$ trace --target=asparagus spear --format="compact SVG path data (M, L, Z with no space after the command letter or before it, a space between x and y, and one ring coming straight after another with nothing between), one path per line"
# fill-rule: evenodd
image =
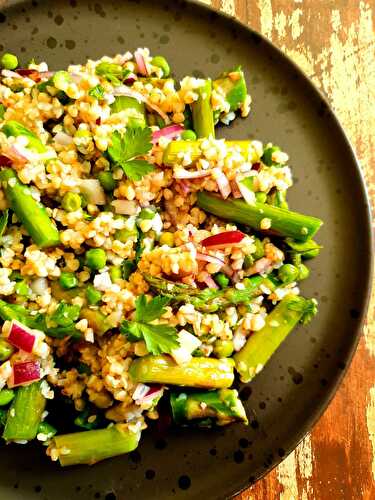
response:
M58 245L60 242L58 229L49 217L44 206L41 203L34 199L28 186L21 183L12 169L8 168L0 171L0 180L5 187L5 193L8 201L11 207L29 234L32 239L40 248L44 248Z
M264 366L283 341L296 325L299 321L303 320L305 315L315 314L316 301L306 299L300 296L288 295L281 301L277 305L270 313L267 317L265 326L260 330L253 333L248 339L245 345L234 357L236 369L239 373L242 382L248 382L254 378L256 374L260 372Z
M200 87L195 92L199 95L198 100L191 105L194 130L199 138L211 137L215 137L214 121L213 116L213 111L211 105L211 95L212 83L209 79L204 81Z
M14 137L23 136L28 139L28 148L33 151L37 153L45 153L48 149L46 147L37 136L37 135L25 127L20 123L14 120L10 120L5 123L1 129L4 134L8 137L12 136Z
M233 360L229 358L216 359L201 357L194 357L188 362L181 365L176 364L170 356L164 355L152 356L150 355L134 360L131 365L129 371L131 378L136 382L149 383L147 382L156 383L187 386L202 388L225 388L230 387L234 380L233 367Z
M244 201L236 199L230 200L224 200L205 192L198 192L198 206L206 211L224 219L228 219L235 222L247 225L257 230L262 230L262 223L266 218L270 224L270 230L275 233L281 236L294 238L295 240L305 241L313 237L323 223L320 219L266 204L256 202L250 205Z
M18 387L16 395L8 412L7 419L3 435L3 439L7 441L22 440L31 440L36 437L45 407L46 401L40 390L41 380L24 387Z
M178 162L182 155L189 153L191 160L191 164L198 160L202 155L201 145L202 141L201 140L195 141L185 141L179 140L177 141L171 141L164 152L163 159L163 163L168 166L173 166ZM248 160L250 155L250 140L239 140L237 141L226 141L227 148L236 148L239 150L246 160Z
M117 96L114 101L111 105L111 112L116 113L126 110L128 114L129 119L128 124L131 127L139 127L144 128L146 125L146 117L145 104L132 97L124 96Z
M246 83L242 69L239 67L232 71L224 73L217 78L212 84L214 89L218 91L222 95L224 95L226 100L230 106L230 111L237 111L245 101L247 94L247 90Z
M241 290L231 287L226 287L222 289L208 289L202 290L190 287L187 285L174 283L164 279L147 275L143 276L153 289L162 295L169 297L175 303L192 303L196 310L203 312L214 312L224 309L229 306L247 302L253 298L263 293L263 289L266 288L272 291L276 288L278 282L272 274L266 277L258 276L253 276L244 280L245 289Z
M126 424L116 424L105 429L93 430L55 436L52 441L48 449L49 454L53 457L56 451L61 466L66 466L80 464L85 464L92 465L102 460L130 452L137 448L140 438L141 432L138 430L133 430Z
M170 396L170 401L174 422L180 425L188 424L191 420L198 420L201 425L208 426L215 424L220 426L229 424L235 421L240 421L247 424L248 420L244 408L236 390L226 389L221 389L215 391L187 393L176 393L172 392Z

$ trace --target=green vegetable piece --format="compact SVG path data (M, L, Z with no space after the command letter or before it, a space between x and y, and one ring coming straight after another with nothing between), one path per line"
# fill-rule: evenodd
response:
M146 111L145 104L132 97L126 96L117 96L114 102L110 105L112 113L117 113L123 111L127 111L128 121L128 127L137 128L137 127L144 128L146 127Z
M187 129L189 130L184 130L181 135L181 139L187 141L195 141L197 140L197 136L195 132L192 130Z
M172 392L170 396L170 401L172 412L174 422L178 425L187 425L194 421L198 421L198 423L204 419L208 419L208 426L215 425L221 426L229 424L236 421L240 421L247 425L248 421L245 410L236 390L226 389L218 389L220 390L206 392L178 393ZM202 426L207 426L205 421Z
M26 297L30 295L31 294L31 290L27 283L24 281L20 281L16 283L14 290L17 295Z
M112 173L109 171L103 171L98 174L98 179L103 188L106 192L113 192L116 186L116 182L113 177Z
M92 270L99 270L105 267L107 259L106 253L103 249L99 248L94 248L87 251L86 250L85 257L85 262L86 266L90 268Z
M314 301L306 299L300 296L290 295L286 295L269 314L266 318L266 324L262 329L252 333L245 345L234 357L236 368L240 375L241 381L246 383L253 379L261 370L287 336L293 329L299 321L303 320L305 314L310 313L313 308Z
M230 111L237 111L245 101L247 94L247 88L245 78L241 66L232 71L224 73L215 80L213 82L213 88L218 91L220 95L224 95L226 100L230 106Z
M211 95L212 83L209 79L204 81L202 85L194 91L199 95L198 100L193 102L191 106L193 120L194 130L196 133L198 138L206 138L210 137L214 138L215 134L213 112L211 105Z
M45 436L47 438L46 441L48 441L54 436L57 434L57 430L54 426L44 421L39 424L39 425L37 434L41 434Z
M319 229L323 222L318 218L283 209L266 204L256 203L253 206L241 200L236 199L232 200L223 200L213 195L203 192L198 192L198 206L202 209L221 218L249 226L257 230L261 230L261 221L266 218L271 220L271 230L281 236L287 237L291 237L297 240L305 241L311 238Z
M122 277L124 280L128 280L131 274L136 270L137 266L134 260L126 259L128 260L124 260L121 267L122 271Z
M1 390L0 391L0 406L5 406L9 404L14 398L15 394L14 390L5 388Z
M77 287L78 283L78 280L74 273L68 272L62 272L59 278L59 282L62 288L67 290L70 289Z
M8 137L12 136L14 137L23 136L28 139L28 143L27 147L31 150L37 153L44 153L48 150L46 147L39 138L39 137L20 123L14 120L10 120L4 123L2 128L2 132Z
M219 339L215 341L214 345L214 349L213 351L216 357L220 358L224 358L229 357L233 354L234 348L233 341L231 340L225 340Z
M283 264L278 270L278 276L281 281L285 284L287 284L297 280L299 275L299 271L297 267L296 267L292 264Z
M153 210L149 208L142 208L138 216L139 220L140 219L152 220L155 216L156 214L155 210Z
M96 67L96 74L106 79L110 82L115 86L119 86L124 79L130 74L130 71L117 64L113 63L105 62L100 62Z
M286 193L285 191L273 190L274 191L267 195L267 202L270 204L280 208L288 209L288 204L286 200Z
M135 225L133 229L121 229L116 231L115 234L115 239L116 239L124 243L126 243L130 237L131 238L137 239L138 237L138 230Z
M214 279L217 284L222 288L224 288L228 286L230 282L229 278L224 274L225 273L220 272L216 274L215 273Z
M260 191L255 193L255 198L257 202L261 203L265 203L267 199L267 194L264 192L263 192Z
M1 65L4 69L11 70L15 70L18 66L18 59L16 55L9 53L4 53L1 58Z
M105 89L99 84L90 89L88 93L88 95L98 100L102 100L104 99Z
M36 437L43 413L45 409L46 401L41 392L41 381L37 381L27 386L18 387L16 395L8 412L6 424L3 433L3 440L8 441L23 440L30 441Z
M3 338L0 338L0 360L1 362L5 361L10 358L14 351L15 350L13 346ZM3 315L2 314L2 319L4 319Z
M254 260L257 260L265 256L264 247L262 241L258 238L254 238L255 252L251 254Z
M0 408L0 428L3 428L5 426L7 418L7 410Z
M310 271L307 266L301 263L297 266L298 272L298 280L303 280L308 278L310 274Z
M74 212L80 209L81 207L81 202L82 204L81 196L77 193L69 192L64 195L62 200L61 205L63 209L69 212Z
M163 155L163 164L169 166L173 166L180 161L181 156L189 156L191 160L191 164L193 164L203 156L201 148L201 140L194 141L188 140L178 140L174 141L171 141L166 148ZM241 140L239 141L226 141L227 148L235 148L243 155L245 160L251 160L251 142L248 140Z
M129 373L134 382L167 384L203 388L226 388L231 386L234 380L233 367L233 360L230 358L216 359L212 358L194 357L189 361L179 366L169 355L160 355L156 356L147 356L134 360L130 366Z
M3 235L6 230L8 223L9 215L9 211L10 210L6 209L4 210L3 210L0 216L0 237L3 236Z
M185 116L184 122L183 124L185 129L192 129L193 127L193 123L192 114L190 106L185 106L184 113L184 118Z
M90 416L90 410L84 410L75 418L74 423L77 426L83 428L87 430L97 429L101 422L101 419L96 415L91 414ZM95 419L89 417L95 417L93 416L97 417ZM90 421L87 420L90 418Z
M270 166L276 166L279 164L278 163L273 161L272 158L273 153L280 151L280 147L276 146L270 146L265 149L261 158L262 161L265 165Z
M252 266L254 262L254 258L253 255L247 254L249 255L245 255L244 259L243 266L245 270Z
M48 326L52 326L71 327L75 321L79 318L80 314L80 306L78 305L68 304L64 302L60 302L53 314L48 318L49 324Z
M152 58L151 63L154 66L161 68L163 72L163 77L165 78L169 76L170 74L170 67L166 59L162 56L156 56Z
M6 107L2 104L0 102L0 119L3 120L4 118L5 113L6 111Z
M100 336L102 335L112 328L112 325L108 321L106 316L98 310L94 310L89 308L82 308L80 314L80 318L87 319L89 328L92 328L95 333Z
M71 76L67 71L58 71L53 75L52 80L52 82L55 87L60 90L64 91L67 87L72 81Z
M114 265L110 267L109 271L112 282L114 282L119 279L122 279L122 270L121 266L116 266Z
M60 243L59 233L54 223L49 217L45 208L41 203L34 199L29 188L25 185L21 183L12 169L3 169L0 173L0 180L5 188L6 197L12 209L16 214L18 218L25 228L35 244L41 248L45 248L55 246Z
M286 238L285 243L295 252L300 254L302 258L307 259L313 258L317 256L320 252L321 246L317 243L314 240L310 239L304 242L296 241L291 238Z
M137 430L125 424L115 424L105 429L91 430L62 435L58 435L54 437L49 447L50 450L60 450L62 449L69 450L69 453L59 454L59 462L62 467L80 464L85 464L92 465L102 460L124 454L132 451L137 448L140 439L141 431Z

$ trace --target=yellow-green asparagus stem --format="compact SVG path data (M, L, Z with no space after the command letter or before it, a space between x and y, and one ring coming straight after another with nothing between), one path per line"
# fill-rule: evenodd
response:
M193 126L198 138L202 138L215 137L213 110L211 104L211 99L212 83L209 79L204 81L200 87L194 91L199 95L198 100L191 105L193 121Z
M150 383L157 383L204 388L227 388L232 385L234 378L233 368L234 364L232 359L228 358L217 359L201 357L193 357L189 362L179 365L169 356L165 355L159 355L157 356L148 356L134 360L130 367L129 374L135 382Z
M105 429L93 430L55 436L52 441L48 449L48 453L53 460L57 456L61 466L67 466L81 464L85 464L92 465L104 459L124 454L132 451L137 448L140 438L141 430L134 430L129 424L116 424Z
M187 152L191 160L191 164L193 163L203 156L203 153L201 147L202 140L194 141L185 141L180 140L176 141L171 141L164 152L163 159L163 163L168 166L173 166L181 160L182 155L184 155L184 161L188 157ZM249 160L252 154L250 150L250 140L239 140L237 141L226 141L227 148L235 148L243 155L245 160Z

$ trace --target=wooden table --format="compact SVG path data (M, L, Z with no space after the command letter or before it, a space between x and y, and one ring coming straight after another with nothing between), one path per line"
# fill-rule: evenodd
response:
M263 34L292 58L327 96L350 137L363 168L372 201L375 207L375 37L374 0L202 0L203 2L234 16ZM326 412L312 431L295 450L273 471L237 498L237 500L342 500L375 499L375 296L373 292L365 329L356 354L344 382Z

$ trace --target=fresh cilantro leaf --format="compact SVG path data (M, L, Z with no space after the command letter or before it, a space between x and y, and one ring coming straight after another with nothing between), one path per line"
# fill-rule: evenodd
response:
M102 100L104 98L104 94L105 90L101 85L96 85L96 86L90 89L88 93L90 96L98 100Z
M142 324L141 328L142 330L143 338L146 344L148 351L152 354L156 355L164 353L170 353L174 349L180 346L177 335L177 332L175 328L170 326L161 324L159 325L146 324Z
M120 65L112 63L104 62L100 62L96 67L96 74L106 79L114 85L117 86L121 85L122 81L131 73L129 70L125 69Z
M154 170L154 166L144 160L136 160L136 157L147 154L152 147L151 138L151 130L148 126L144 128L127 128L124 134L122 135L117 131L113 132L111 136L111 145L108 149L108 153L112 161L116 164L122 167L128 178L135 181L139 180L145 175Z
M120 331L125 334L130 342L138 342L136 341L142 340L143 336L142 331L142 324L140 324L134 321L123 321L120 327Z
M145 295L140 295L136 300L136 321L141 322L147 323L161 317L166 311L164 307L166 305L169 303L169 298L160 296L155 297L148 302Z

